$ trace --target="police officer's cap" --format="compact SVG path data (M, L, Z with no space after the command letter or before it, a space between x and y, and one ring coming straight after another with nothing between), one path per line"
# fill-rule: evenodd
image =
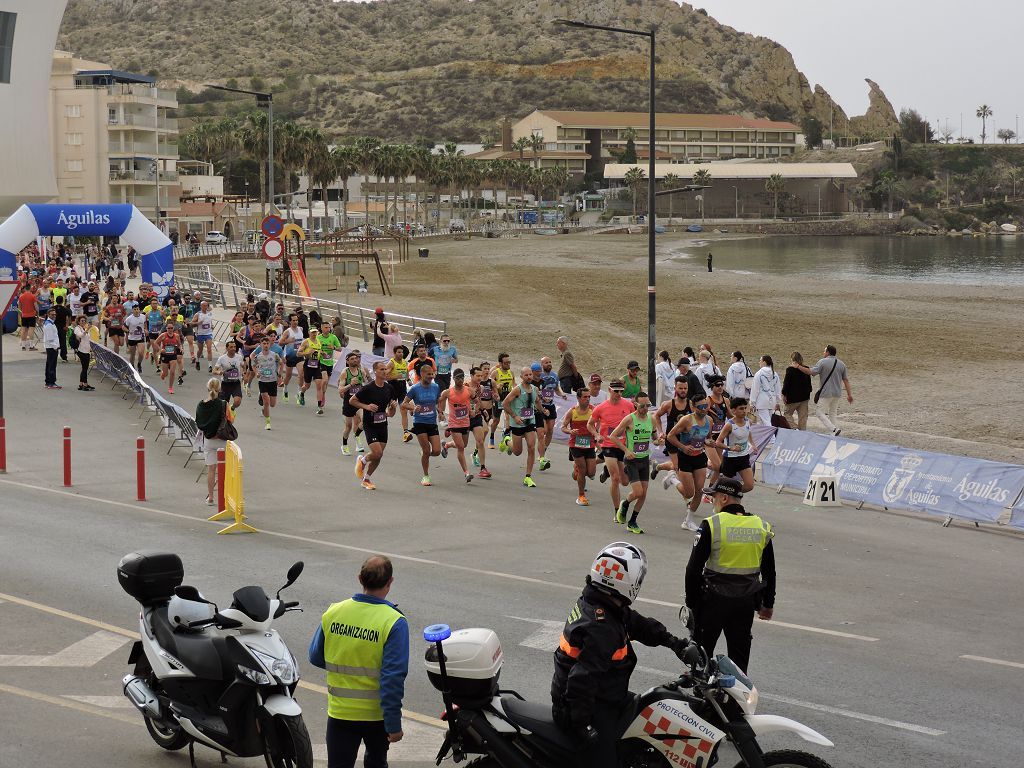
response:
M720 477L712 487L704 489L704 493L710 495L721 493L739 499L743 497L742 485L740 481L733 478L724 477Z

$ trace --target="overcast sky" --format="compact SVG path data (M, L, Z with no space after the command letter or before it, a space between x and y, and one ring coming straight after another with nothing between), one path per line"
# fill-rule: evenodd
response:
M1012 0L861 0L857 3L842 3L835 0L785 0L773 3L762 0L693 0L694 7L704 7L715 20L742 31L771 38L786 47L812 85L821 84L850 116L864 113L868 104L866 77L876 81L899 112L902 107L913 107L934 125L949 126L958 137L962 112L965 136L980 136L981 124L975 114L978 106L985 102L995 113L988 126L989 141L995 140L995 128L1016 129L1016 115L1024 131L1024 89L1020 84L1020 65L1013 60L1022 47L1019 35L1024 19L1024 5Z

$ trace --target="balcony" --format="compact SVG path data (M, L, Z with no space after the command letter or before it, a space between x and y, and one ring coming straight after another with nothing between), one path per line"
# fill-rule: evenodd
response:
M154 117L147 115L140 115L129 114L118 117L108 118L108 129L129 129L133 128L154 129L157 127L157 122Z
M139 183L155 184L155 179L153 174L148 171L140 170L125 170L111 169L109 172L109 181L116 183L126 183L130 184ZM180 179L178 173L173 171L160 171L160 182L176 182Z
M131 102L152 102L157 101L168 102L168 106L177 106L176 94L174 90L157 88L153 86L136 83L120 83L107 86L106 91L113 101L126 103Z
M160 116L157 120L157 127L162 130L177 132L178 130L178 122L177 118L171 118Z
M123 148L120 142L111 140L108 144L108 150L109 154L119 156L142 156L151 157L155 155L157 151L157 147L155 143L136 142L126 141ZM175 151L173 156L177 157L177 146L173 145Z

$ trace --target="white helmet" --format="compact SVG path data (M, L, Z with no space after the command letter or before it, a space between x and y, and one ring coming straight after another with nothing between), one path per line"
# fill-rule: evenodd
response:
M209 603L196 601L181 597L176 594L171 597L168 606L168 617L174 625L189 629L191 623L196 622L213 620L215 613L215 606Z
M647 559L642 549L635 545L627 542L614 542L602 548L595 558L589 574L592 585L615 592L627 599L629 603L634 602L641 588L647 569Z

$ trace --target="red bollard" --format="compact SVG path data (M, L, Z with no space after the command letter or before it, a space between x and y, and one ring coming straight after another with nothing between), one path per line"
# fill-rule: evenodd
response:
M72 483L71 478L71 428L66 425L63 429L63 483L65 487L70 487Z
M0 474L6 473L6 427L5 418L0 417Z
M217 456L218 461L217 466L217 511L220 512L226 510L225 497L225 490L224 490L226 474L226 458L224 449L218 449Z
M141 436L137 438L137 501L146 501L145 478L145 439Z

